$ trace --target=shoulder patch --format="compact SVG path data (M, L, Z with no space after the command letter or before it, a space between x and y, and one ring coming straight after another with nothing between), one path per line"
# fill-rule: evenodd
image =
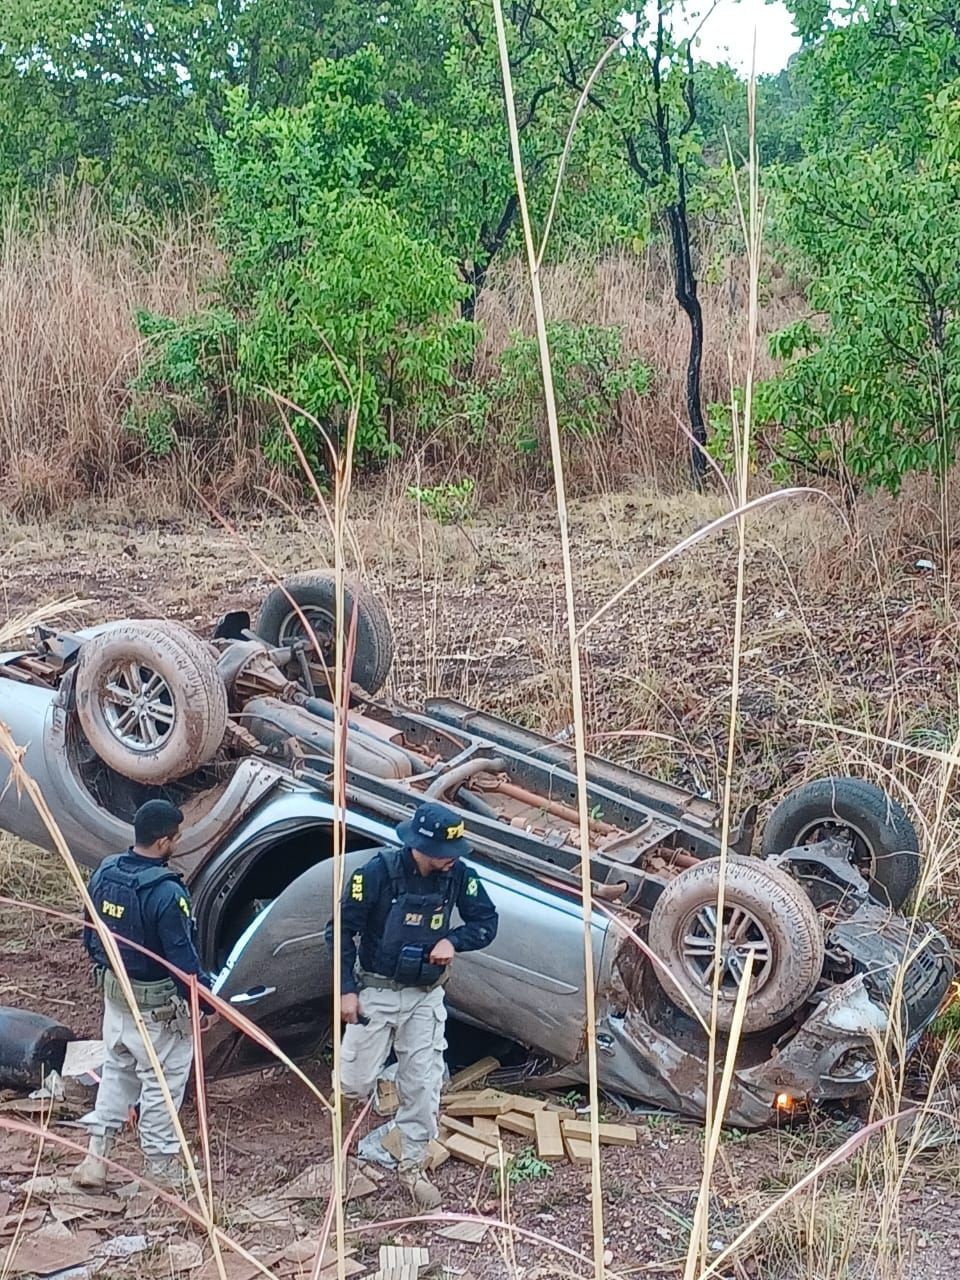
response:
M466 880L465 892L467 896L477 896L478 892L478 880L476 876L472 875Z
M184 914L189 918L191 913L189 904L187 900L183 895L178 895L178 905Z

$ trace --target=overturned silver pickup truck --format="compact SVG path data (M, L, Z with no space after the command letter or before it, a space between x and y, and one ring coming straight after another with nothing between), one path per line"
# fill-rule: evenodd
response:
M720 930L719 1028L728 1029L748 954L753 970L727 1121L742 1127L762 1127L782 1109L869 1094L884 1036L912 1051L948 992L954 969L946 942L936 929L898 914L918 880L918 837L902 809L864 779L836 778L813 782L786 796L766 824L759 856L751 852L756 814L750 810L731 834L722 919L717 918L721 811L711 801L592 756L588 765L594 907L592 922L600 1080L605 1088L694 1117L706 1113L706 1037ZM131 843L133 811L147 798L165 795L185 810L185 832L177 859L192 886L205 961L219 975L217 989L297 1058L315 1051L331 1036L331 972L322 933L334 905L333 711L327 679L338 621L332 575L310 572L288 580L265 598L254 626L242 611L225 616L209 641L163 621L123 621L72 633L38 629L32 649L0 655L0 719L9 726L77 858L90 865ZM583 929L573 749L448 699L431 700L417 713L376 698L391 668L393 645L387 616L375 597L351 582L342 625L351 645L353 690L346 741L345 874L393 837L394 826L427 796L459 809L502 924L493 947L457 958L447 990L454 1017L526 1048L526 1075L547 1086L586 1079ZM6 783L7 763L0 759L0 827L46 848L50 838L30 801ZM262 1050L221 1022L204 1039L210 1071L237 1071L262 1063Z

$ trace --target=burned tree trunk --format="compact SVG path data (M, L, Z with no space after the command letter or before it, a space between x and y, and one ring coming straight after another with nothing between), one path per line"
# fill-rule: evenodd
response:
M673 197L664 209L670 233L672 266L676 300L688 318L690 332L686 379L686 405L691 438L690 445L691 470L694 483L699 488L706 471L706 423L703 411L701 382L704 339L703 319L692 252L687 199L687 171L681 145L696 124L697 114L692 42L688 40L673 74L682 77L679 95L670 102L664 76L669 43L662 5L658 11L655 44L651 51L641 49L651 79L650 116L656 161L642 158L640 141L637 135L628 131L623 134L629 162L635 172L648 187L656 186L653 168L659 169L659 177L675 185ZM682 115L682 123L676 124L678 108Z
M497 225L492 230L486 225L482 226L479 233L480 246L473 261L468 264L461 264L461 275L468 288L468 292L461 303L461 315L464 320L471 321L475 319L477 305L492 261L504 246L519 212L519 202L516 194L511 194L506 202Z
M691 469L695 485L700 486L706 469L705 449L707 438L706 425L703 412L701 382L704 336L702 310L697 291L697 281L693 265L686 205L684 176L681 169L679 176L679 199L668 207L667 216L670 229L676 300L688 318L690 333L686 378L686 405L691 434Z

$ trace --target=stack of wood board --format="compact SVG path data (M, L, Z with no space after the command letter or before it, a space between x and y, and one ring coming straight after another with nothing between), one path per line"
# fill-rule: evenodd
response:
M501 1159L502 1137L514 1134L523 1136L534 1146L540 1158L547 1161L568 1160L573 1163L590 1163L591 1153L589 1120L577 1119L574 1110L541 1099L490 1088L474 1089L457 1087L445 1095L441 1102L439 1142L453 1158L478 1167L497 1167ZM599 1136L601 1145L634 1145L638 1139L635 1125L600 1123Z

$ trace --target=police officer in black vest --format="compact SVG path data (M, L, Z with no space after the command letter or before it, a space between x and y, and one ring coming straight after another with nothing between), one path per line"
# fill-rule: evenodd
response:
M366 1100L371 1094L392 1048L397 1058L397 1088L400 1100L396 1121L401 1137L400 1182L409 1190L417 1209L437 1208L441 1195L428 1179L423 1167L430 1140L436 1136L444 1062L446 1008L442 989L457 953L485 948L495 939L498 923L497 913L476 871L461 860L470 850L459 815L439 803L427 802L396 830L403 849L382 849L348 879L341 905L342 1016L346 1024L341 1050L341 1089L349 1100ZM333 921L326 926L327 945L333 953ZM454 909L463 923L453 925Z
M185 984L158 960L124 944L135 942L210 988L211 982L198 955L190 895L178 872L168 865L179 840L183 814L172 802L158 799L143 803L134 816L135 845L124 853L105 859L90 878L89 893L98 916L114 934L144 1022L175 1106L181 1106L191 1068L194 1048ZM96 930L85 924L82 937L104 997L103 1036L106 1055L94 1110L83 1119L91 1134L87 1158L74 1170L73 1181L86 1188L103 1188L108 1173L105 1160L132 1107L140 1103L139 1134L149 1178L163 1185L177 1185L182 1177L177 1133L140 1033Z

